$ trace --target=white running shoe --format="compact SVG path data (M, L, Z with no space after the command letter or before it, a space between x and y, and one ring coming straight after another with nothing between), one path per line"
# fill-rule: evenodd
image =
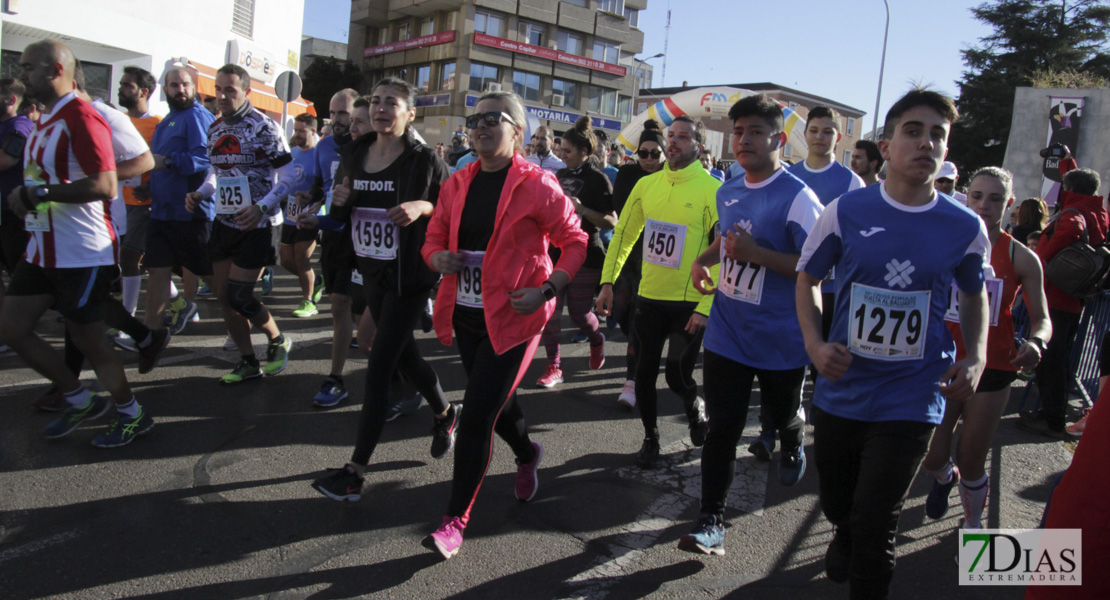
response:
M636 405L635 382L634 380L626 380L617 401L622 406L628 409L633 409Z

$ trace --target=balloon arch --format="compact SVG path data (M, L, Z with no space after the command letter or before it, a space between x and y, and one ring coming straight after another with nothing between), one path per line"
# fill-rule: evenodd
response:
M647 110L633 118L629 124L621 131L618 140L624 148L626 154L630 154L636 150L644 122L648 119L654 119L664 128L670 125L676 117L685 114L697 117L712 116L727 116L729 110L734 103L742 98L759 93L739 88L717 86L687 90L661 100L649 106ZM804 137L805 120L794 110L786 106L782 106L787 142L804 156L807 146ZM732 153L726 142L723 152L726 156Z

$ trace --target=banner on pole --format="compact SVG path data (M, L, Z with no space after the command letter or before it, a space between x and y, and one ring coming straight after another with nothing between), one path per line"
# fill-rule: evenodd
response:
M1045 148L1057 142L1065 145L1072 151L1074 159L1078 146L1080 127L1085 99L1081 97L1050 97L1049 124ZM1059 170L1059 157L1048 157L1043 159L1041 197L1050 208L1056 204L1061 186L1061 178Z

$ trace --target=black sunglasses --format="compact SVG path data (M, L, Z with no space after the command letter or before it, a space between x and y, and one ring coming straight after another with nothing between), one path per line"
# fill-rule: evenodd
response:
M488 127L496 127L504 120L515 126L519 126L506 112L496 111L492 111L482 114L477 114L471 115L466 118L466 126L470 129L477 129L480 122L484 121Z
M662 155L662 151L659 148L651 150L646 150L642 149L637 151L636 154L642 159L646 159L650 158L657 159Z

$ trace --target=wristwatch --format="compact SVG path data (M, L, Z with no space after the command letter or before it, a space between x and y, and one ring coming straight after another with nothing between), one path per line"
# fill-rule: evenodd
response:
M546 281L541 285L540 290L546 301L549 301L555 298L556 292L555 285L549 281Z
M48 199L49 191L48 187L45 185L40 185L33 188L34 195L37 202L40 203Z
M271 216L274 212L264 204L259 203L255 205L260 208L260 209L263 216Z

